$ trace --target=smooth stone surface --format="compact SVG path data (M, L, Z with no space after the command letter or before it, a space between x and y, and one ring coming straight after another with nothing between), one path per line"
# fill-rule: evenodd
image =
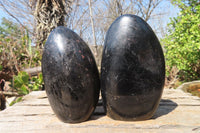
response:
M74 32L62 26L55 29L51 32L45 45L42 60L42 72L43 74L45 87L50 104L57 117L64 122L75 123L86 121L91 115L95 108L98 101L100 88L99 74L97 68L94 58L89 48L85 42Z
M123 15L115 20L107 32L104 47L102 60L101 73L101 88L104 105L106 111L108 116L114 119L121 120L142 120L151 118L156 110L159 104L163 89L165 77L165 63L162 49L158 40L156 36L148 24L143 20L139 17L134 15Z

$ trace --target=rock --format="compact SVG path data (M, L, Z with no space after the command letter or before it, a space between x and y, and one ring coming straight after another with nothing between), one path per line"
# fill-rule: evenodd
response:
M104 105L106 111L108 116L114 119L121 120L142 120L151 118L156 110L159 104L163 89L165 77L165 63L162 49L158 40L156 36L148 24L143 20L137 16L133 15L123 15L115 20L112 24L107 32L104 47L102 60L101 73L101 88Z
M42 70L44 81L45 87L50 104L57 117L64 122L72 123L76 123L86 121L90 117L94 110L98 101L99 95L100 86L99 75L95 61L95 60L89 48L83 40L74 32L67 28L60 26L55 29L51 32L45 45L42 60Z

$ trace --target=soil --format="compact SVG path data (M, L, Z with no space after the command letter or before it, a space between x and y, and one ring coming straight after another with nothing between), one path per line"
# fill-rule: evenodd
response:
M10 74L12 73L8 71L9 72L6 72L2 71L4 72L0 71L0 80L3 79L7 81L10 81L12 79L13 75L14 74Z

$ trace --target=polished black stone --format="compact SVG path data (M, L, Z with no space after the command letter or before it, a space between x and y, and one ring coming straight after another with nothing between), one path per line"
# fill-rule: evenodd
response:
M114 119L121 120L142 120L151 118L158 106L162 93L164 84L165 76L165 63L162 49L158 40L156 36L148 24L143 20L139 17L134 15L123 15L115 20L107 32L105 42L103 53L101 71L101 90L103 99L104 107L107 113L107 115Z
M44 81L45 87L50 104L57 117L64 122L72 123L76 123L86 121L90 117L94 110L98 101L100 88L100 84L99 75L95 61L93 56L89 48L83 40L74 32L67 28L60 26L53 30L50 34L44 48L42 60L42 70Z

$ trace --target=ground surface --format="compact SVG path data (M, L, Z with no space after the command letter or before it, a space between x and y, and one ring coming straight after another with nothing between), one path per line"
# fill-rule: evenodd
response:
M143 121L129 122L119 121L113 120L103 114L103 108L101 104L98 105L96 110L94 114L91 119L85 122L77 124L70 124L64 123L57 119L50 107L45 91L33 92L26 96L24 98L23 102L18 103L11 107L1 112L0 113L0 133L5 133L16 132L14 133L22 132L27 133L31 132L35 133L53 133L57 132L58 133L62 132L73 133L114 133L118 132L122 133L133 132L162 132L160 133L179 132L184 133L195 132L200 133L200 98L193 96L189 93L185 93L179 89L176 90L172 89L165 89L158 109L153 118L149 120Z

